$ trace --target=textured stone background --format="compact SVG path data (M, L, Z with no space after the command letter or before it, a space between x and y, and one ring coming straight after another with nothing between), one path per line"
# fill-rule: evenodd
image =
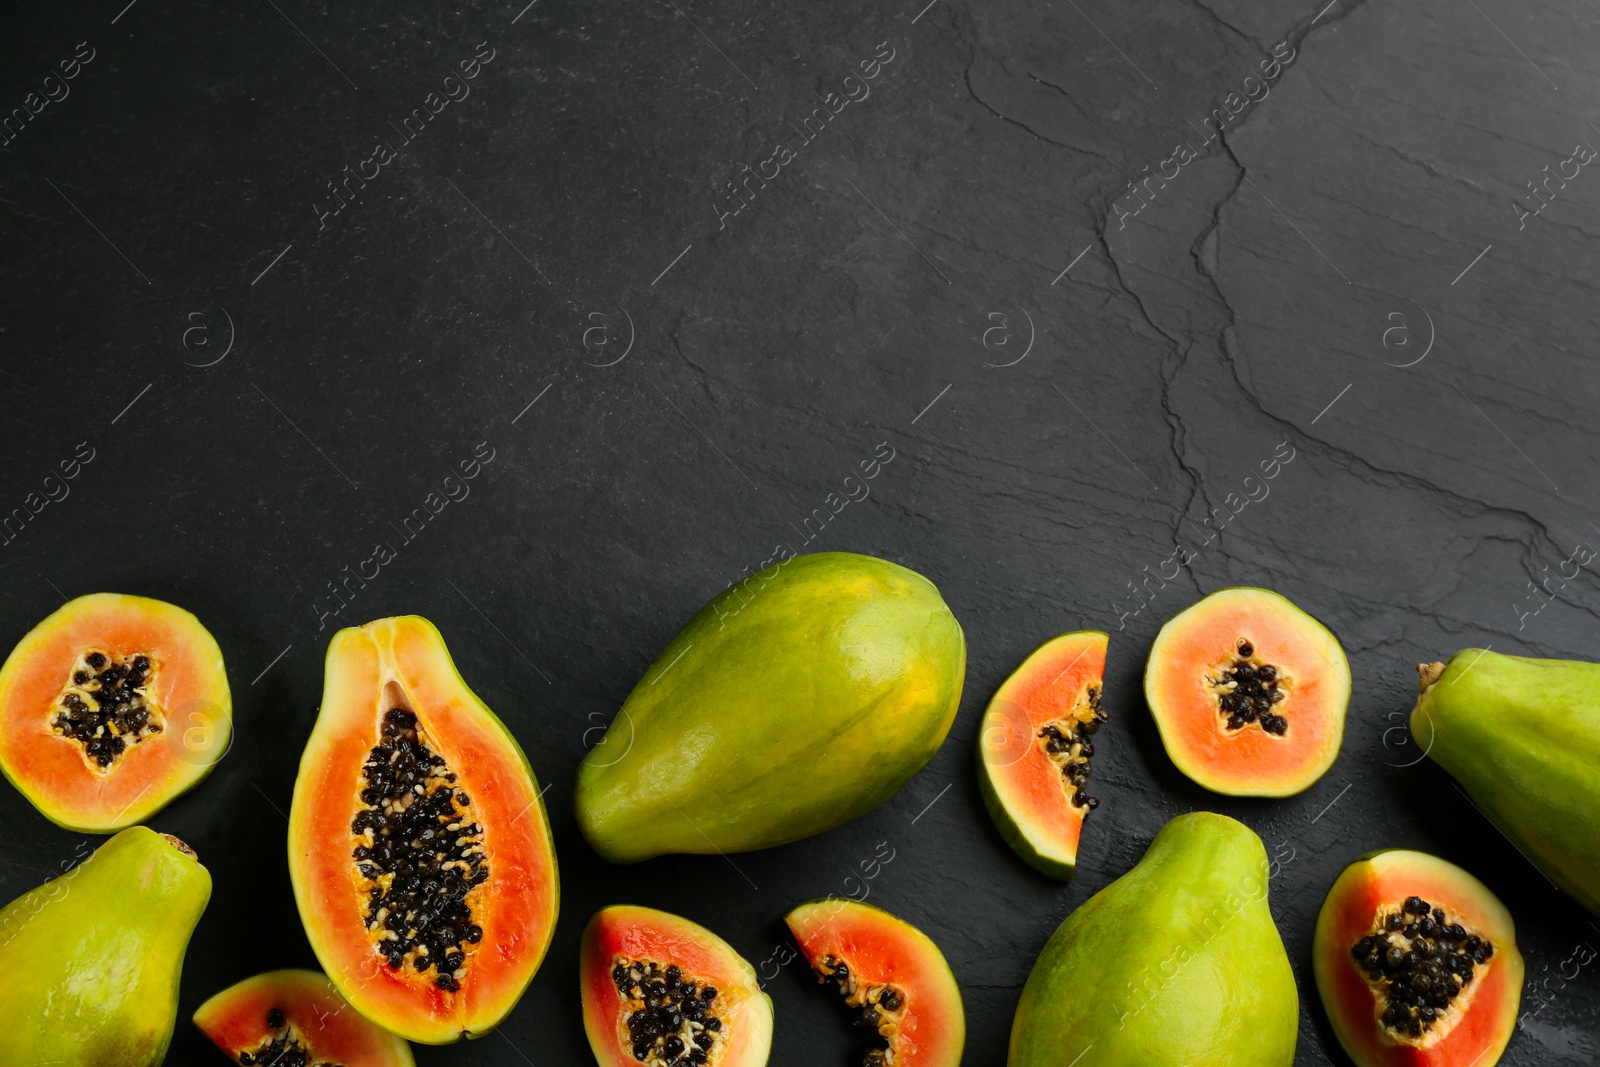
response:
M1600 586L1587 568L1546 605L1527 586L1600 537L1596 522L1595 243L1600 176L1566 158L1599 140L1596 18L1582 3L1182 0L783 5L701 0L444 6L101 1L7 13L0 108L16 108L84 40L95 57L0 153L1 513L18 506L84 441L96 458L0 552L0 644L8 645L68 596L105 589L168 597L194 610L223 644L235 690L238 742L209 782L152 821L192 842L215 874L216 894L187 959L181 1010L250 972L312 962L288 889L282 813L319 699L322 650L333 628L405 611L436 620L470 683L513 727L550 792L566 905L549 961L502 1030L468 1047L420 1050L423 1064L585 1064L575 973L578 932L601 903L647 902L708 922L758 965L787 942L780 916L794 901L831 892L885 841L896 851L869 898L923 926L949 955L969 1006L968 1064L1001 1064L1013 1005L1035 953L1061 917L1131 865L1166 818L1205 807L1246 819L1282 862L1271 900L1302 985L1299 1064L1345 1063L1316 1004L1307 952L1320 897L1346 861L1384 845L1432 849L1485 877L1516 914L1531 981L1507 1064L1600 1061L1600 976L1556 974L1600 929L1540 877L1397 729L1415 694L1414 665L1471 644L1533 655L1594 657ZM874 552L935 579L966 628L972 652L962 713L940 756L892 802L847 828L775 851L611 868L588 851L569 814L575 765L646 665L700 603L768 558L882 441L896 457L810 546ZM1144 655L1160 622L1204 592L1237 582L1275 587L1330 624L1350 651L1356 686L1342 759L1305 795L1279 802L1226 801L1191 786L1165 758L1138 689ZM992 689L1040 640L1077 627L1111 630L1107 732L1078 880L1062 888L1015 861L983 815L972 768L977 722ZM844 1011L794 963L774 978L777 1065L854 1063ZM729 182L760 161L881 42L895 58L741 213L718 223ZM35 885L85 844L0 789L0 898ZM324 183L370 154L482 41L494 52L483 72L336 216ZM342 610L327 591L483 441L496 458ZM1294 457L1145 608L1131 591L1278 450ZM1282 42L1292 64L1208 146L1195 129ZM1200 151L1136 216L1130 187L1186 140ZM1518 220L1546 166L1578 172L1539 216ZM218 1059L185 1021L171 1062Z

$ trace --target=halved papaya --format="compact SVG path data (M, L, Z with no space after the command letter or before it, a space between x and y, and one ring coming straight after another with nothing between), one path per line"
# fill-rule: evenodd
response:
M67 829L106 834L143 821L204 778L227 750L231 739L231 698L222 656L214 639L193 614L161 600L103 592L76 598L52 613L21 640L0 669L0 770L43 815Z
M864 1067L959 1067L965 1043L965 1016L959 988L942 952L921 930L874 906L837 897L801 903L786 916L786 923L821 983L836 982L848 1006L858 1011L857 1025L876 1034L877 1046L866 1051Z
M1182 772L1204 788L1227 795L1281 797L1301 792L1321 777L1338 757L1351 688L1348 660L1333 633L1277 592L1240 586L1214 592L1166 622L1152 644L1144 681L1145 693L1168 755Z
M773 1010L752 966L716 934L685 918L645 907L618 905L605 908L592 918L583 935L580 957L580 980L585 1030L600 1067L761 1067L768 1062L773 1028Z
M1073 876L1083 821L1100 802L1086 793L1094 747L1090 738L1106 719L1100 706L1108 635L1098 631L1081 631L1060 635L1036 649L998 689L987 707L980 732L979 780L986 807L1005 840L1026 862L1047 874L1067 881Z
M509 1013L542 963L556 924L558 897L556 860L541 791L518 742L459 676L437 629L423 618L405 615L339 631L329 644L322 708L301 760L290 817L289 864L296 900L311 946L334 985L364 1016L413 1041L435 1045L484 1034Z
M1391 850L1363 855L1340 874L1321 907L1314 938L1314 972L1320 996L1342 1046L1359 1067L1494 1067L1515 1030L1524 972L1512 918L1500 901L1476 878L1453 864L1419 851Z
M251 1067L318 1067L335 1064L345 1067L415 1067L411 1050L403 1039L371 1022L356 1012L324 975L313 971L293 969L265 973L240 982L204 1001L193 1017L196 1026L236 1063Z

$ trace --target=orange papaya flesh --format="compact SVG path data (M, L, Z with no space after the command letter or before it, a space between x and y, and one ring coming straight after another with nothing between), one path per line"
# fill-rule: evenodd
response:
M414 1060L407 1042L359 1015L323 974L306 970L280 970L248 978L209 998L195 1013L194 1022L234 1063L258 1067L300 1064L309 1067L336 1064L345 1067L414 1067Z
M229 747L231 736L231 697L221 652L213 638L192 614L169 603L144 597L103 593L75 598L50 615L23 638L0 669L0 771L49 819L72 830L106 834L143 821L204 778Z
M866 1067L959 1067L965 1043L965 1014L958 986L946 959L931 939L915 927L881 909L855 901L833 898L800 904L786 916L786 922L820 982L835 982L849 1007L857 1011L857 1025L875 1034L877 1046L866 1053Z
M769 1057L773 1026L772 1006L750 964L717 935L688 919L648 908L617 904L595 914L584 933L580 953L580 972L584 1025L594 1056L603 1067L763 1067Z
M1216 591L1165 623L1152 645L1144 681L1146 697L1169 756L1181 771L1204 788L1228 795L1282 797L1306 790L1332 766L1340 750L1351 687L1348 660L1333 633L1285 598L1268 590L1242 587Z
M1347 867L1331 888L1319 915L1314 940L1314 970L1319 993L1341 1044L1359 1067L1494 1067L1514 1032L1525 970L1511 916L1498 899L1476 878L1444 860L1420 852L1393 850L1369 854Z
M1026 862L1045 873L1066 880L1073 876L1084 819L1100 802L1086 792L1094 749L1091 737L1107 718L1100 707L1108 638L1104 632L1084 631L1060 635L1036 649L996 692L987 709L980 731L979 781L987 809L1006 841Z
M484 1034L508 1014L538 970L554 933L559 893L555 854L541 791L520 747L510 732L462 681L437 630L425 619L407 615L337 632L329 646L322 708L301 760L290 816L289 855L291 879L307 937L333 984L366 1017L414 1042L439 1044Z

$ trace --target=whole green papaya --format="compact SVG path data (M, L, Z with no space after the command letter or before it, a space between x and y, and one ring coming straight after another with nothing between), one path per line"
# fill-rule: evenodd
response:
M615 862L635 862L666 853L729 853L773 846L816 834L865 813L891 797L933 757L951 727L961 696L966 656L964 633L934 586L914 571L878 558L848 553L818 553L788 558L714 597L679 633L633 689L601 742L588 753L577 773L575 812L584 835L601 855Z
M1421 693L1410 719L1411 733L1424 752L1450 773L1491 821L1552 881L1592 912L1600 915L1600 664L1510 656L1468 648L1452 656L1447 664L1421 665Z
M1245 825L1221 815L1198 812L1175 817L1158 833L1139 865L1085 902L1062 923L1044 947L1023 989L1011 1032L1008 1067L1288 1067L1293 1063L1298 1024L1298 995L1289 960L1267 905L1268 859L1259 838Z
M7 975L5 1026L0 1027L0 1065L57 1064L67 1067L156 1067L163 1061L174 1030L181 968L187 944L210 897L211 876L183 843L143 827L131 827L111 838L80 866L18 898L0 911L0 973Z

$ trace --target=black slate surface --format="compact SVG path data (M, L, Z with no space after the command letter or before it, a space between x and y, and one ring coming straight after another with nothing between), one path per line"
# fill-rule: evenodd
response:
M1600 537L1596 492L1595 264L1598 22L1582 2L1048 2L744 5L713 1L357 5L100 0L9 9L0 38L0 109L24 108L0 148L1 515L33 505L59 461L93 450L78 476L0 544L0 643L8 645L68 596L106 589L166 597L194 610L221 641L234 687L238 742L208 782L151 821L197 847L217 885L183 973L182 1008L259 969L313 964L287 886L283 813L320 694L321 655L333 628L406 611L436 620L469 682L513 726L549 792L565 890L563 918L545 968L500 1031L470 1045L418 1051L421 1064L586 1064L575 977L577 935L593 909L611 901L647 902L708 922L775 979L775 1065L855 1063L845 1014L796 964L775 968L790 904L833 891L886 841L895 852L868 898L921 924L944 948L966 992L969 1064L1000 1064L1020 983L1055 923L1132 864L1165 819L1201 807L1244 818L1280 861L1271 900L1302 985L1298 1064L1344 1063L1316 1001L1307 954L1316 907L1339 868L1364 850L1401 845L1436 851L1483 876L1516 914L1530 977L1510 1065L1600 1061L1600 976L1567 962L1600 928L1538 875L1398 729L1415 695L1415 665L1472 644L1532 655L1594 657L1600 586L1588 566L1547 603L1528 587ZM646 665L700 604L783 545L873 552L917 568L939 583L972 648L962 712L940 756L894 800L855 824L779 850L612 868L586 848L569 813L575 766ZM1230 583L1272 586L1328 622L1350 651L1356 687L1341 761L1305 795L1279 802L1229 801L1194 788L1167 761L1139 692L1142 661L1159 623L1201 594ZM1019 864L983 815L972 767L978 717L995 686L1039 640L1076 627L1111 631L1106 730L1078 880L1063 888ZM51 826L8 787L0 790L0 897L14 897L96 842ZM395 529L481 444L494 460L409 542ZM880 446L895 457L808 545L806 519ZM397 554L342 607L329 591L386 541ZM222 1062L183 1021L169 1063ZM1227 525L1207 544L1198 524L1215 507ZM1271 482L1244 480L1284 454Z

